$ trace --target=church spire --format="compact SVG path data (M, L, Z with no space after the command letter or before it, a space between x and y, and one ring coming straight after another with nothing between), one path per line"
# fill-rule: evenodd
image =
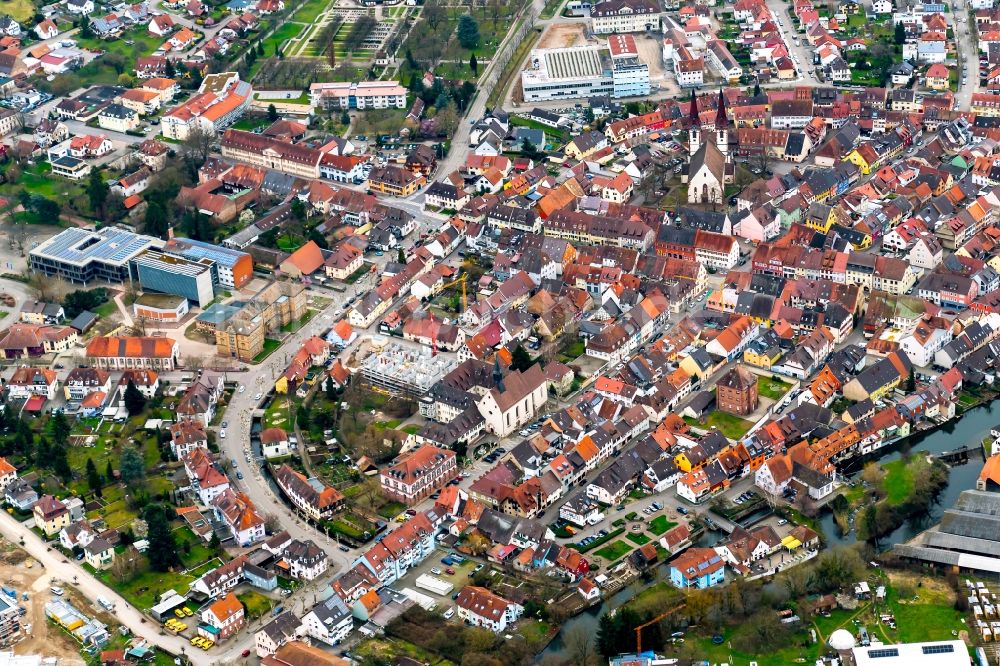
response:
M690 107L689 115L690 127L700 127L700 117L698 109L696 91L692 90L691 102Z
M716 119L715 124L716 130L727 128L729 123L725 105L725 97L722 89L720 86Z

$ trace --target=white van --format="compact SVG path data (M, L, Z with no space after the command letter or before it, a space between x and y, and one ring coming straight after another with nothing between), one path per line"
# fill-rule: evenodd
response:
M97 596L97 603L107 611L114 611L114 604L102 596Z
M52 586L51 588L50 586L50 592L55 595L60 596L64 595L64 590L60 587L56 586Z
M453 617L455 613L455 611L453 607L449 607L443 614L444 619L449 619Z

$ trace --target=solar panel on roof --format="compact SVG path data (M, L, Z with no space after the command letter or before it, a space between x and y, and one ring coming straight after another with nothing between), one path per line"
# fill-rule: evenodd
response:
M867 651L868 657L873 659L877 658L898 657L900 652L895 648L880 648L878 649L871 649Z
M954 653L954 646L950 644L941 644L939 645L932 645L922 646L922 650L923 654L935 654Z

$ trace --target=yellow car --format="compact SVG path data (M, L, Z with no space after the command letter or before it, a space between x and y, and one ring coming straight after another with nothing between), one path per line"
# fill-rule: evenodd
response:
M174 614L177 618L181 618L185 617L185 615L182 609L180 608L179 608L174 610Z
M201 644L200 646L202 649L207 651L209 649L214 645L214 642L208 639L204 639Z
M189 617L193 616L193 612L187 607L186 606L179 609L183 612L184 616Z
M173 625L178 623L178 620L177 620L173 618L168 618L164 623L164 625L168 627L173 626Z
M201 643L203 639L199 636L195 636L189 641L192 645L200 647Z

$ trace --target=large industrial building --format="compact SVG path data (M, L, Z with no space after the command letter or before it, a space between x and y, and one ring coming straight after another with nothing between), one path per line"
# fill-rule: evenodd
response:
M525 102L536 102L609 95L616 98L647 95L650 91L649 66L639 58L634 39L631 35L616 35L611 38L607 46L591 45L563 48L533 50L529 57L529 68L521 73L522 88Z

